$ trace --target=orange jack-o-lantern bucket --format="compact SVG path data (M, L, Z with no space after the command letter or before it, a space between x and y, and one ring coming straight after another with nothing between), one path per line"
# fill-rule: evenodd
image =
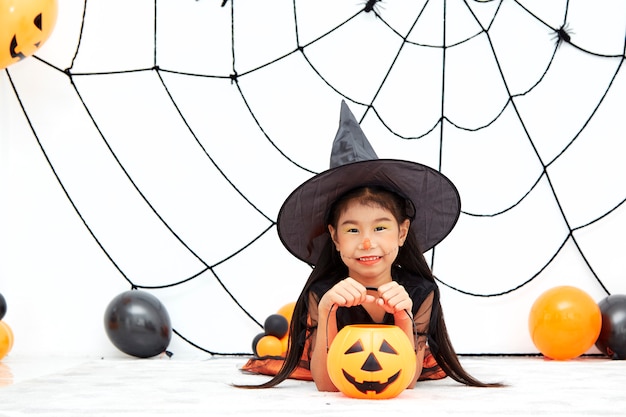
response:
M333 383L343 394L354 398L377 399L386 399L395 397L408 387L415 375L416 369L416 355L412 343L403 331L395 325L373 325L349 325L341 329L333 341L328 352L327 367L329 375Z
M0 0L0 70L31 55L49 38L56 23L58 11L58 5L57 0Z

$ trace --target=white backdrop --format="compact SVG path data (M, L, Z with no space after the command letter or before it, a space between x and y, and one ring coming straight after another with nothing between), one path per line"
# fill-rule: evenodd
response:
M121 356L104 334L104 310L113 297L134 285L157 296L168 310L175 330L203 349L198 349L175 335L169 349L175 354L246 353L266 316L297 297L310 268L289 255L278 240L274 223L282 201L300 182L327 168L331 143L337 127L341 99L346 99L380 157L412 159L441 170L459 187L464 211L453 233L428 256L441 283L442 302L452 340L459 353L537 353L527 330L530 306L543 291L558 285L576 285L598 301L609 294L626 293L625 240L626 220L625 69L626 2L557 1L387 0L376 5L378 16L360 11L365 4L357 1L295 1L213 0L59 0L59 15L53 35L36 54L0 72L0 290L9 305L4 319L16 335L12 354ZM572 42L558 42L557 29Z

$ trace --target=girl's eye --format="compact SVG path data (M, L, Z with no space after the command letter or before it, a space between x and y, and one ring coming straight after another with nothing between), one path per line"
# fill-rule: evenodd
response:
M358 233L358 229L354 228L350 228L346 230L346 233Z
M386 229L386 226L378 226L373 229L376 231L382 231Z

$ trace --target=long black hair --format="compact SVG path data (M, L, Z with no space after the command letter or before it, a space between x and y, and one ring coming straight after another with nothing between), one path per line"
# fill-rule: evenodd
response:
M440 302L440 294L436 281L420 248L415 233L408 233L407 239L399 251L395 264L418 279L426 279L436 284L427 338L430 349L438 364L446 374L456 381L469 386L484 387L492 387L503 386L499 383L484 383L471 376L462 366L449 338ZM329 236L320 256L295 304L289 331L289 345L287 355L279 372L265 383L258 385L236 385L242 388L269 388L277 385L289 377L300 364L309 331L307 321L309 306L309 295L312 285L323 279L338 282L348 276L348 268L342 261ZM399 224L407 219L412 220L416 209L411 201L390 190L380 187L361 187L346 193L335 202L329 210L327 223L336 227L338 218L349 202L355 200L362 204L373 205L390 210Z

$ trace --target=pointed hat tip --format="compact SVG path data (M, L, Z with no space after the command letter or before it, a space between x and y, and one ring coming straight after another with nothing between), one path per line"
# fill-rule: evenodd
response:
M332 148L330 162L330 167L332 168L349 163L366 160L379 159L371 146L367 138L361 129L360 125L345 101L346 100L342 100L339 127Z
M356 122L356 119L353 114L346 102L346 101L342 99L341 103L340 116L340 124L345 123L343 122L354 120L354 122L358 124L358 122Z

